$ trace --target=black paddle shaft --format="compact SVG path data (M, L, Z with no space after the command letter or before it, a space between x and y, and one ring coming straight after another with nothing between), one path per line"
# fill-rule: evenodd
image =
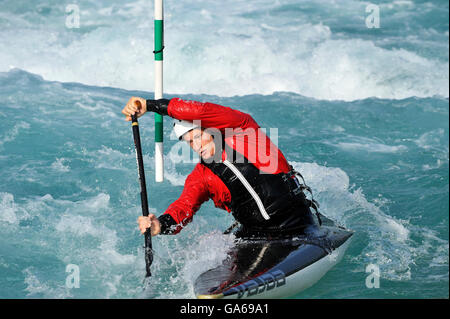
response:
M139 127L136 115L132 115L132 126L136 155L140 185L141 192L140 192L142 211L143 216L148 216L149 214L147 193L144 168L140 137ZM150 267L152 263L153 259L152 249L151 232L149 227L145 233L145 245L144 247L145 251L146 273L146 277L151 277Z

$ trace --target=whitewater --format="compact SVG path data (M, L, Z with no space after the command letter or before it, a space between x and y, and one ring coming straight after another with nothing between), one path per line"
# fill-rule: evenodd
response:
M313 287L292 298L449 298L449 6L447 1L379 1L380 28L367 28L367 1L198 1L165 1L164 93L167 98L178 97L227 105L252 115L262 128L277 128L277 144L289 162L302 173L321 206L321 212L356 233L344 259ZM132 131L120 112L130 96L153 97L153 1L77 1L80 28L68 27L68 1L0 1L0 298L193 298L192 284L198 275L220 263L232 241L221 233L233 222L232 215L216 209L211 201L204 204L192 221L179 235L154 238L155 255L150 290L142 290L142 279L145 273L143 242L135 221L141 213ZM154 123L151 114L139 120L151 211L159 215L180 195L186 177L195 165L196 157L187 163L179 160L180 145L171 133L171 119L164 118L165 156L165 183L154 183ZM380 270L380 289L366 287L368 265L377 265ZM68 264L80 268L80 288L67 287Z

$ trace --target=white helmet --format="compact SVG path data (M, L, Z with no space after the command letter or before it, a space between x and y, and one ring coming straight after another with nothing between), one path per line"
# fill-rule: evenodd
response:
M183 120L179 120L175 119L173 124L173 128L177 138L181 140L182 136L193 129L198 128L199 126L191 122Z

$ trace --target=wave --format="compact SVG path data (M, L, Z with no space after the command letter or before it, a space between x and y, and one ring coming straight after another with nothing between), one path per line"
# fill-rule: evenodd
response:
M281 91L293 92L316 99L349 101L372 97L395 99L411 97L449 96L448 49L448 33L443 32L436 26L423 25L417 13L419 4L394 2L383 6L385 29L409 19L417 21L418 29L401 34L390 34L386 29L369 36L364 21L364 4L348 0L334 5L320 1L312 5L290 1L279 3L259 1L257 5L239 1L233 4L215 2L207 3L189 0L188 4L169 3L166 9L165 58L165 92L178 94L201 93L223 96L258 94L270 94ZM18 68L41 75L48 80L150 91L153 87L152 27L152 22L148 16L152 9L152 2L139 0L123 5L88 0L80 4L80 29L69 29L63 24L65 12L52 1L39 1L40 10L20 12L24 7L4 7L0 13L0 45L5 48L0 55L0 72ZM406 10L406 16L402 18L395 15L398 10ZM398 47L399 39L410 39L402 47ZM434 54L423 54L432 45ZM348 31L344 27L345 21L352 21ZM439 13L433 5L427 12Z
M427 227L415 225L409 221L396 218L386 213L383 208L388 201L380 198L373 202L369 201L361 188L355 189L351 186L349 177L342 169L322 166L314 163L307 163L293 162L293 166L302 173L307 183L313 190L315 197L321 205L321 212L345 226L355 231L355 238L353 247L357 246L360 251L356 254L355 261L359 264L377 264L381 270L381 277L388 280L397 281L407 281L412 279L412 271L415 265L427 260L433 263L429 266L444 269L448 266L448 240L440 238L436 231ZM361 241L366 246L361 246Z

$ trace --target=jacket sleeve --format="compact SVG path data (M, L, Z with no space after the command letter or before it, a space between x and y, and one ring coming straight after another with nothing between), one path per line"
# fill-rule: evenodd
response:
M205 102L205 103L194 101L186 101L179 98L172 98L168 106L168 115L176 119L189 121L200 120L201 122L201 126L205 128L216 128L223 131L226 128L244 128L252 127L256 128L259 127L252 117L248 114L239 111L234 109L216 104Z
M187 224L192 221L193 216L204 202L209 200L209 192L207 186L204 181L202 168L200 162L188 176L185 182L183 191L179 198L170 205L162 216L158 218L161 223L161 234L177 234Z

